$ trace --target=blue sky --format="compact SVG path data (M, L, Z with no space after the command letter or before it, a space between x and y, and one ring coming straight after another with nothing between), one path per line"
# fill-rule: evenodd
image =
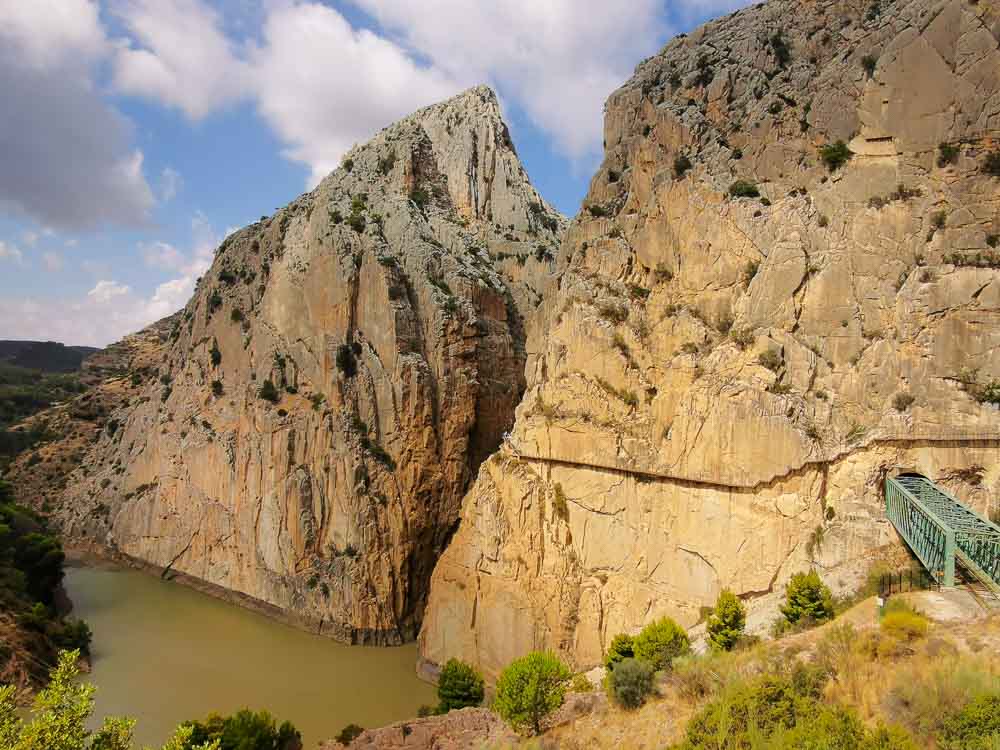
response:
M520 156L540 192L567 216L575 214L601 152L602 104L609 93L628 78L637 62L658 50L671 36L745 3L740 0L632 0L627 5L587 0L424 0L418 4L401 0L217 0L0 0L0 193L0 338L52 339L74 344L105 345L181 307L225 234L289 202L337 165L344 150L411 111L484 81L497 89Z

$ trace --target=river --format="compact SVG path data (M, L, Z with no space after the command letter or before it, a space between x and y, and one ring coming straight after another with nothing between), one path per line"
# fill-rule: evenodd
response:
M265 709L280 720L289 719L302 733L304 749L313 750L320 740L331 739L349 722L370 728L415 716L419 705L435 703L434 689L415 676L416 645L391 648L347 646L296 629L173 582L140 571L101 567L67 567L64 585L74 605L73 615L85 619L93 630L91 681L97 686L95 716L124 715L137 718L136 743L159 747L179 722L215 712L227 714L242 708Z

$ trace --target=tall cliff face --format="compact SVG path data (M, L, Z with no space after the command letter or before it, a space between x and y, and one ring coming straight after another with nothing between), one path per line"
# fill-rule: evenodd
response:
M70 539L95 541L115 551L261 600L332 636L351 642L392 643L416 637L432 567L456 525L461 500L480 462L496 449L524 389L526 319L534 313L565 223L537 194L517 158L493 92L482 86L406 118L347 155L341 168L285 209L228 237L169 336L162 363L137 396L112 416L117 429L105 432L70 481L57 513Z
M485 464L464 503L459 530L435 570L419 647L428 670L453 655L481 665L490 676L529 648L552 648L582 668L598 663L611 637L666 613L691 626L726 586L752 603L775 598L792 573L816 565L834 587L846 587L871 551L896 539L881 510L881 484L886 472L909 468L941 481L981 512L996 510L1000 493L1000 427L996 405L1000 376L1000 183L996 140L1000 133L1000 18L995 4L928 0L885 2L773 0L708 24L644 62L605 106L605 160L559 252L560 272L542 307L544 346L529 365L528 384L509 444Z

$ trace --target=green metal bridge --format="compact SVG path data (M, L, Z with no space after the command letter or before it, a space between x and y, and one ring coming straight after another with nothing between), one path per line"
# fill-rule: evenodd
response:
M996 595L1000 597L1000 527L978 515L928 479L918 475L902 475L886 479L885 488L886 515L903 538L931 575L943 587L953 587L956 580L956 564Z

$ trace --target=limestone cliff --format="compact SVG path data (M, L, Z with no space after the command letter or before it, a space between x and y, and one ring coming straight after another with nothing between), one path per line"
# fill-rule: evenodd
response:
M834 587L845 588L869 551L897 540L880 507L885 473L904 468L934 477L981 512L995 512L1000 494L1000 252L1000 151L1000 13L994 2L773 0L717 20L670 42L606 102L604 161L559 251L559 277L546 292L539 327L547 335L528 366L528 386L508 445L484 464L463 505L461 525L435 570L419 646L428 671L453 655L478 664L492 677L512 658L532 648L553 648L580 668L597 664L611 637L666 613L691 626L726 586L753 604L778 591L792 573L815 564Z
M67 535L265 602L320 631L349 642L394 643L416 636L433 565L456 526L460 502L478 467L509 429L524 386L526 320L536 307L565 223L536 193L518 159L492 91L482 86L406 118L350 152L339 169L289 206L228 237L170 333L159 368L130 401L111 415L116 429L105 430L69 483L56 513Z

